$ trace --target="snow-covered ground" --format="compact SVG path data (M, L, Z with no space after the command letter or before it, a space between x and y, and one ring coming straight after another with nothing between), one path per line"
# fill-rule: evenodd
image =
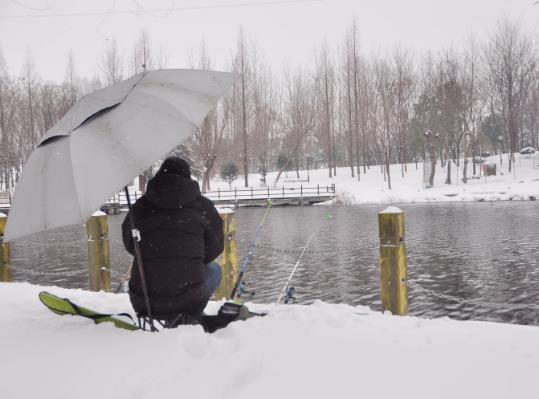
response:
M178 398L369 398L531 398L537 398L536 372L539 368L539 328L484 322L465 322L446 319L426 320L413 317L399 317L373 312L364 307L318 303L309 306L291 305L257 307L270 311L268 316L235 323L213 335L205 334L199 326L185 326L155 334L140 331L132 332L118 329L109 324L95 325L85 318L55 315L40 304L37 294L42 290L69 297L80 304L104 312L120 312L131 308L126 294L115 295L32 285L24 283L0 283L0 377L0 398Z
M295 172L289 172L281 176L278 186L297 186L336 185L337 203L346 204L378 204L424 202L492 201L501 200L528 200L532 197L539 198L539 152L536 156L516 154L516 168L509 174L507 154L503 155L503 162L500 169L499 156L488 157L485 161L497 164L497 176L479 177L479 165L477 165L477 178L471 179L466 184L462 183L462 165L458 168L452 164L452 185L445 184L447 169L441 168L439 162L436 168L434 187L427 189L423 187L423 164L408 164L406 175L402 177L400 165L391 165L391 176L392 190L389 189L379 166L371 166L364 175L362 170L360 182L350 176L350 168L337 168L337 177L329 178L327 169L309 171L309 182L305 181L307 177L307 171L300 171L300 182ZM229 184L217 178L211 184L211 190L229 190ZM260 187L260 175L252 174L249 178L250 185ZM243 188L243 176L233 182L232 187ZM271 185L274 181L276 173L271 173L267 180ZM468 178L472 175L473 166L468 164Z

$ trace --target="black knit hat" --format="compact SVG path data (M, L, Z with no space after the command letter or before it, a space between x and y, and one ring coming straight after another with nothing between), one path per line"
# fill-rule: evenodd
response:
M186 178L191 178L191 173L189 164L184 160L178 157L171 156L165 159L160 168L158 172L160 174L176 174L182 176Z

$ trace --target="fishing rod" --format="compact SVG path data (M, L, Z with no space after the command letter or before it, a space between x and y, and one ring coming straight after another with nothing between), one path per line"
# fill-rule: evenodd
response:
M316 233L316 231L312 233L302 251L289 277L282 291L279 296L275 305L279 304L282 298L287 292L289 285L299 265L304 254L312 239Z
M234 286L230 296L231 300L235 300L238 288L242 282L244 274L251 259L252 255L252 251L256 245L262 228L264 224L272 204L271 199L268 198L268 202L267 207L261 222L258 227L256 231L254 239L251 242L248 247L247 252L243 260L237 280Z

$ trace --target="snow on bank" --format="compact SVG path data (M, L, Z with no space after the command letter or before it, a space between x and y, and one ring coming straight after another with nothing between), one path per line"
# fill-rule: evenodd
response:
M77 317L55 315L40 304L36 294L44 289L100 311L115 312L130 309L127 296L30 285L25 283L0 283L0 310L1 374L0 398L152 398L165 397L206 398L386 398L393 397L416 398L537 398L535 375L539 365L539 328L483 322L464 322L445 319L428 320L411 317L395 317L374 312L364 307L318 303L309 306L285 305L270 310L269 316L236 323L212 335L205 334L199 326L184 326L156 334L124 331L109 325L95 325L89 320Z
M391 174L392 190L389 189L379 166L371 166L364 175L362 170L359 181L351 177L350 168L337 168L337 176L329 178L327 169L309 170L309 182L307 182L307 171L300 171L300 179L294 171L283 174L279 182L279 186L315 186L319 184L323 186L335 184L338 197L336 202L343 204L374 204L479 201L518 200L528 200L539 197L539 161L532 156L523 156L516 153L516 169L509 174L506 154L500 167L499 156L490 157L485 161L497 164L497 176L479 177L479 164L475 178L469 180L466 184L462 183L462 166L458 168L452 164L452 185L445 184L447 169L441 168L439 162L436 168L434 187L429 189L423 188L423 164L409 164L403 178L400 165L391 165ZM228 190L230 186L225 182L216 179L211 186L212 190ZM250 184L256 187L260 185L260 175L252 174L249 178ZM238 177L231 187L243 188L243 177ZM271 173L266 181L273 183L276 173ZM472 176L473 167L471 162L468 166L468 177Z

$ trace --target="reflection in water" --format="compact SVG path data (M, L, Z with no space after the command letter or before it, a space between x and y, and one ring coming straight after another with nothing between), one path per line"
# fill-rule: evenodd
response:
M492 303L539 305L539 208L535 202L437 204L405 205L406 235L410 279L424 288L463 299ZM317 231L292 282L299 303L309 303L317 299L332 302L367 305L379 310L378 234L377 215L383 206L361 206L357 207L308 207L272 208L245 277L249 289L256 290L255 302L274 302L299 256L311 232ZM11 244L15 280L48 285L52 284L73 288L88 288L86 264L86 241L84 229L78 226L35 235ZM447 316L459 319L477 319L526 324L539 324L539 311L530 310L509 310L454 302L411 288L409 309L411 314L429 317ZM131 262L130 256L123 250L119 228L124 216L111 216L109 220L114 288ZM265 209L238 209L238 243L240 260L251 241Z

